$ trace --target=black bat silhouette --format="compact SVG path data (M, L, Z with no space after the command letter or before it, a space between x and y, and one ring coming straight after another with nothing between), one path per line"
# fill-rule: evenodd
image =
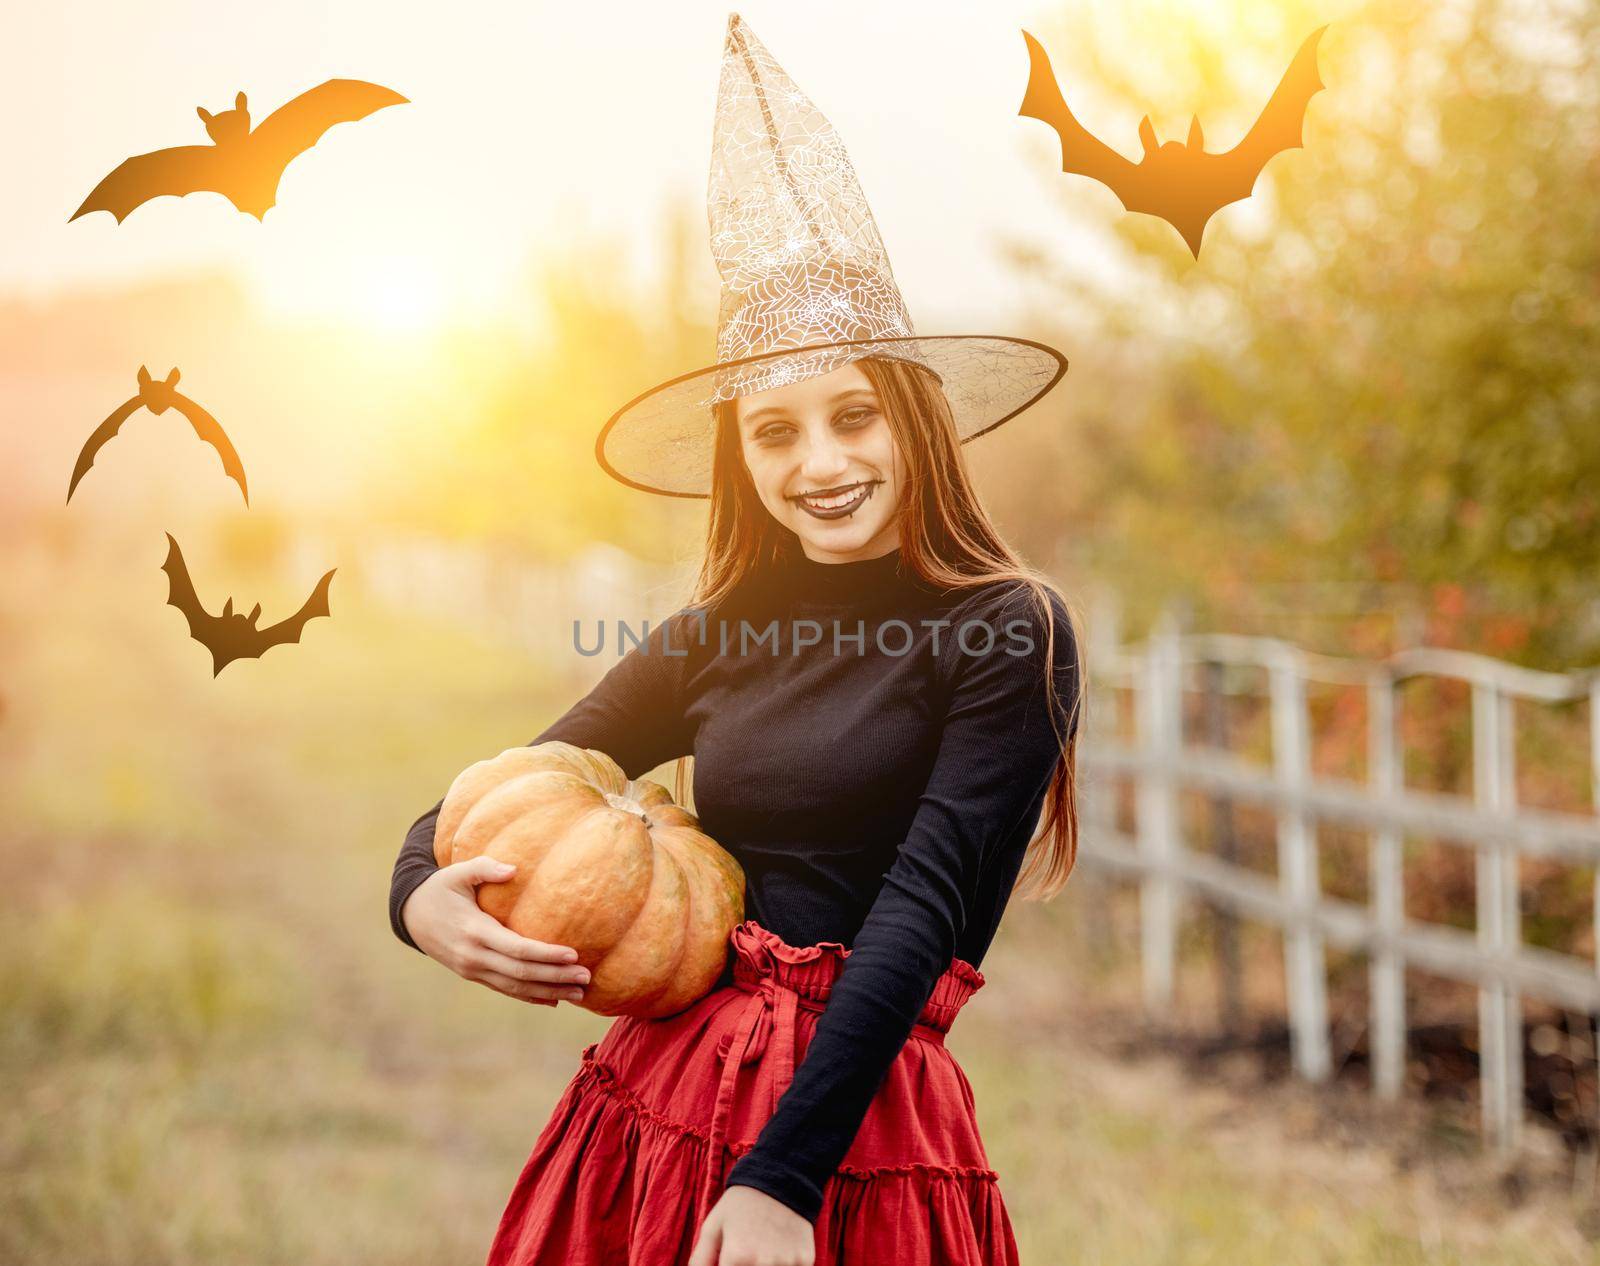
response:
M1302 125L1309 98L1321 88L1315 50L1326 24L1306 38L1251 130L1230 152L1206 153L1198 116L1193 117L1187 143L1159 143L1147 114L1138 127L1144 153L1137 165L1098 139L1079 123L1068 108L1045 51L1035 38L1023 30L1030 57L1030 81L1018 115L1042 120L1055 128L1061 140L1063 172L1086 175L1108 186L1128 211L1158 216L1176 227L1197 259L1206 222L1221 207L1250 196L1264 164L1279 151L1303 146Z
M200 603L176 540L168 532L169 553L161 568L169 577L168 605L176 607L186 618L191 636L211 651L215 678L224 666L235 659L260 657L265 651L279 644L298 643L305 625L312 618L331 615L328 600L329 585L336 569L330 570L322 576L311 594L296 614L274 625L259 630L254 627L262 608L258 602L248 617L233 611L231 596L219 616L210 615Z
M96 428L82 448L69 483L68 504L80 480L91 467L98 452L118 432L121 425L142 406L157 415L174 406L190 423L199 437L214 447L219 454L226 474L236 481L248 506L248 493L245 473L241 460L222 427L211 414L192 400L175 390L180 377L178 369L174 367L164 381L154 380L145 366L141 366L137 376L139 392L115 410Z
M270 114L252 131L245 92L236 94L235 109L213 115L202 107L196 109L213 144L174 147L128 158L94 188L69 221L97 210L110 211L119 223L143 202L164 195L182 196L205 190L223 194L241 211L261 218L275 203L279 181L289 161L316 144L327 130L338 123L357 121L382 108L409 100L385 87L360 80L332 79L301 94Z

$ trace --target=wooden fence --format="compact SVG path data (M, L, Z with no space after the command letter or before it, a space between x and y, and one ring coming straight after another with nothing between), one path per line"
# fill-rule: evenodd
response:
M1600 675L1541 673L1473 654L1421 648L1378 662L1321 657L1279 640L1225 635L1181 635L1167 619L1141 644L1090 643L1091 688L1082 744L1083 861L1137 881L1144 1001L1153 1014L1163 1014L1173 1000L1178 926L1184 898L1197 896L1282 930L1293 1069L1316 1082L1332 1073L1324 948L1327 943L1365 950L1370 964L1370 1046L1375 1092L1391 1099L1402 1092L1406 1053L1405 971L1408 965L1477 986L1482 1117L1486 1137L1500 1152L1514 1149L1521 1135L1523 1095L1522 999L1533 998L1600 1016L1600 963L1524 944L1518 893L1518 859L1543 855L1591 868L1600 863L1600 818L1517 806L1516 703L1588 700L1591 788L1600 788ZM1472 795L1450 795L1406 788L1396 705L1400 682L1426 676L1463 680L1471 689ZM1184 693L1207 664L1264 674L1271 735L1270 767L1185 738ZM1404 906L1403 841L1408 835L1447 838L1475 849L1476 927L1471 931L1408 918ZM1185 848L1178 804L1183 790L1271 807L1276 819L1277 877ZM1312 777L1307 687L1311 682L1357 687L1367 692L1366 782ZM1319 891L1317 824L1326 821L1362 829L1370 840L1366 905L1336 898ZM1095 724L1097 695L1110 686L1133 691L1136 737L1124 743ZM1135 830L1119 831L1109 785L1122 777L1133 780Z

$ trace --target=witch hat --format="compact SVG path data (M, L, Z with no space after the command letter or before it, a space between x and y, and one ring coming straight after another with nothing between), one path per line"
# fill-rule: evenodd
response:
M865 356L893 357L921 365L936 375L946 393L962 443L994 429L1039 399L1066 372L1065 356L1040 342L1003 335L917 335L894 278L885 249L843 142L736 13L729 17L715 117L708 201L711 248L722 279L715 363L654 386L619 409L600 430L595 453L605 471L628 485L665 496L708 497L715 440L714 404L827 372Z

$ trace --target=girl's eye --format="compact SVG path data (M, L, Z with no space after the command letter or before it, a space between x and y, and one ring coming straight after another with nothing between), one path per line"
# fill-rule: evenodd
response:
M788 423L767 423L750 432L750 439L769 448L794 439L795 427ZM859 405L855 408L849 408L834 419L834 425L841 431L861 431L862 427L870 426L878 415L878 411L865 405Z

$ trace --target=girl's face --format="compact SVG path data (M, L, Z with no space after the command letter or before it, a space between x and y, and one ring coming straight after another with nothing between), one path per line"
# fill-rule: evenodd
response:
M900 545L896 514L901 491L900 452L871 381L857 364L851 363L825 374L737 398L737 418L742 456L761 501L778 522L796 533L808 558L824 562L848 562L879 556Z

